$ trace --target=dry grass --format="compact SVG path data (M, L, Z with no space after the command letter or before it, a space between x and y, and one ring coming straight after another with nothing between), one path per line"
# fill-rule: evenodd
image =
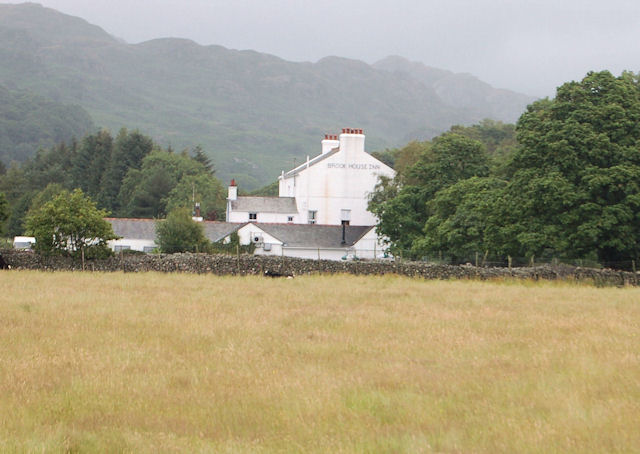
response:
M640 444L640 289L601 289L567 284L432 282L395 277L370 278L347 276L297 278L293 280L154 274L95 274L0 272L0 452L436 452L639 452Z

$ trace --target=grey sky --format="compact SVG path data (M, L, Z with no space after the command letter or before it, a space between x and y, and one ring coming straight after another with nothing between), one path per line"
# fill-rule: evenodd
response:
M69 14L79 16L132 43L160 37L185 37L202 44L217 44L236 49L253 49L296 61L315 61L325 56L334 55L360 59L370 63L394 53L432 66L459 72L468 72L495 86L540 96L553 96L555 87L568 80L581 79L588 70L610 69L616 75L625 69L637 72L640 68L640 3L636 0L450 0L446 1L422 0L163 0L37 0L42 4Z

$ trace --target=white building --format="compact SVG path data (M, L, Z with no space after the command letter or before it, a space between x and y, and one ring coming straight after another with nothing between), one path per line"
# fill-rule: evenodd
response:
M376 218L367 210L368 196L374 189L380 175L392 178L395 173L393 169L376 159L365 151L365 136L361 129L343 129L340 135L326 135L322 143L321 154L311 159L308 156L305 163L279 176L279 197L238 197L237 187L233 181L229 189L227 208L227 222L285 223L302 224L373 226L377 223Z
M374 226L360 226L346 225L342 226L328 225L248 223L247 223L238 230L238 234L241 244L253 243L255 247L254 254L293 257L318 260L365 259L382 258L386 257L385 248L378 238Z
M109 248L116 252L124 250L132 250L144 252L152 252L157 249L156 234L157 220L153 219L109 218L105 218L111 225L115 234L120 238L108 241ZM231 234L239 230L243 224L232 224L223 222L207 221L199 221L202 223L205 236L211 242L228 241Z

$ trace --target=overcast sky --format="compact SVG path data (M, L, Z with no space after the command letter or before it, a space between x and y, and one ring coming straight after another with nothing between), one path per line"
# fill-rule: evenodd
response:
M252 49L295 61L314 61L330 55L359 59L371 63L390 55L399 55L434 67L473 74L496 87L508 88L536 96L553 96L556 87L566 81L581 79L588 70L608 69L617 75L624 69L640 71L640 0L346 0L36 0L41 4L84 19L131 43L162 37L187 37L201 44L217 44L236 49Z

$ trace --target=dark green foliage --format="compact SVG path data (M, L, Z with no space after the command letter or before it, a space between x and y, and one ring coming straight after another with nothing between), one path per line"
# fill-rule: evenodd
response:
M102 130L94 134L86 136L82 141L74 158L70 172L74 187L80 188L92 198L96 198L101 191L101 186L104 175L111 160L114 145L112 136L108 130Z
M153 148L153 143L151 139L143 135L138 131L129 132L123 128L120 131L114 145L109 161L106 165L100 184L100 191L96 197L100 205L113 212L118 213L124 208L118 196L125 177L130 169L139 169L145 156L150 153Z
M549 192L554 191L555 202L546 203L534 212L523 212L517 234L528 239L523 250L539 254L550 248L548 237L556 236L552 246L557 253L584 256L595 254L601 262L614 262L638 257L638 247L640 240L640 226L638 214L640 171L640 88L637 75L625 72L618 78L605 71L597 73L590 73L580 82L570 82L560 87L554 100L546 100L535 103L524 113L517 125L518 139L522 145L511 164L512 182L528 179L532 169L536 169L539 181L545 181L553 175L561 182L547 185ZM541 222L551 233L541 237L538 231Z
M192 220L190 211L186 208L181 208L170 212L165 220L158 222L156 227L157 241L161 252L167 253L188 252L202 252L208 249L209 243L204 234L203 225Z
M13 201L10 205L9 217L8 218L6 230L9 236L16 236L23 235L25 231L24 221L32 201L35 194L34 192L27 192L21 197Z
M0 192L0 233L1 235L4 231L4 224L7 219L8 219L9 215L9 207L8 203L4 194Z
M190 157L187 152L177 153L160 150L150 139L136 131L132 132L122 129L116 140L105 130L87 136L79 142L73 141L70 145L60 144L48 149L42 149L31 159L20 165L12 165L0 179L0 191L5 193L10 206L10 215L7 224L10 235L24 234L24 219L29 209L40 206L53 195L53 187L57 192L79 188L90 197L98 200L98 207L110 210L116 208L115 215L137 217L164 217L167 211L179 207L193 209L194 199L201 204L202 216L210 220L224 219L225 192L221 184L200 160Z
M488 122L476 126L451 128L458 134L448 134L435 140L431 152L424 153L414 165L404 170L392 181L382 181L371 198L371 208L380 218L380 229L398 250L417 257L437 255L455 261L468 260L476 253L492 257L535 257L544 260L560 257L593 260L612 265L629 266L632 260L638 260L640 248L640 85L638 75L624 73L618 78L605 71L588 74L581 82L571 82L559 87L556 99L538 101L529 106L518 122L516 132L519 147L514 148L512 127ZM481 140L494 156L486 162L473 147L455 138L461 135ZM489 178L469 178L471 173ZM418 232L420 223L425 228Z
M247 245L241 245L239 237L236 231L230 235L230 240L227 244L222 241L209 244L207 252L213 254L225 254L229 255L242 254L253 254L255 250L255 243L250 243Z
M120 213L125 216L134 217L164 217L168 210L180 207L193 208L194 202L200 202L203 215L210 213L214 216L219 216L224 210L223 188L218 181L204 165L184 154L178 154L160 150L155 150L144 158L140 169L130 169L123 182L119 196Z
M495 215L503 190L507 182L489 177L473 177L458 182L436 193L435 197L428 202L428 211L430 215L423 230L424 235L414 241L411 246L411 256L418 257L429 255L434 256L437 251L438 256L455 262L467 260L477 252L481 252L488 255L496 251L491 251L490 230L496 221Z
M205 153L200 145L197 145L192 151L192 159L200 163L211 175L215 175L215 168L212 161Z
M394 180L382 179L370 199L369 208L380 220L378 231L390 239L392 252L407 254L410 252L412 243L423 235L424 225L429 215L427 202L431 200L438 191L459 181L476 176L487 176L489 169L489 162L482 143L453 133L447 133L434 140L433 144L410 144L411 153L406 153L413 161L419 152L417 160L400 171Z
M105 256L109 254L107 241L115 238L111 225L103 219L108 215L106 211L97 209L95 204L90 198L86 197L79 188L71 192L64 190L48 202L30 212L26 223L27 233L36 238L35 250L47 254L65 254L79 256L83 253L87 257Z
M169 211L179 207L185 207L194 208L194 201L200 204L201 215L204 219L213 221L218 220L224 221L226 208L226 193L219 180L212 176L210 172L206 172L201 169L195 168L196 173L185 173L167 195L166 199L167 205L166 209Z

